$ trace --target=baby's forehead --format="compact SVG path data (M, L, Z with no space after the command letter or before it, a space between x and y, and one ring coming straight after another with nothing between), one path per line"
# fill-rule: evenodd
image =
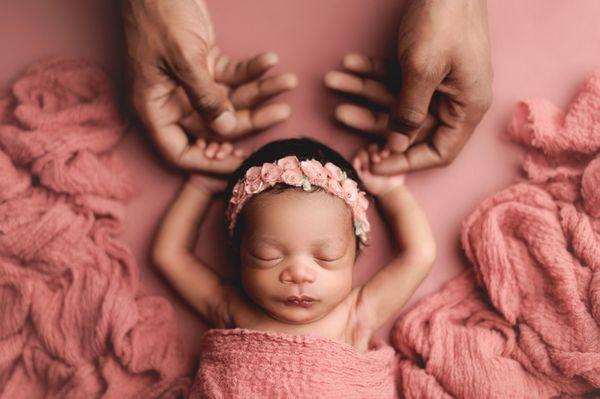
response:
M279 192L273 192L267 191L255 196L247 203L242 212L248 228L266 227L263 225L272 225L277 228L311 227L304 224L312 223L315 230L331 233L336 232L341 235L346 235L348 229L352 229L352 210L339 198L320 190L312 192L306 192L301 189L287 189Z

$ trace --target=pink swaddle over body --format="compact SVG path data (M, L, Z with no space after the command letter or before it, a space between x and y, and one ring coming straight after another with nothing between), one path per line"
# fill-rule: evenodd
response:
M189 398L247 398L251 397L290 398L316 397L323 398L397 398L395 379L396 354L393 348L382 341L371 341L368 352L362 353L349 344L315 335L301 335L236 328L232 329L209 329L202 338L202 351L199 370Z

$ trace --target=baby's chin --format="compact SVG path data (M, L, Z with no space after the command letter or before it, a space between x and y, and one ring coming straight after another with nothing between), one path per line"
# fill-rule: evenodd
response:
M264 310L269 316L278 321L288 324L302 325L315 322L326 316L328 312L317 304L307 308L296 306L288 306L283 304L275 309L272 308Z

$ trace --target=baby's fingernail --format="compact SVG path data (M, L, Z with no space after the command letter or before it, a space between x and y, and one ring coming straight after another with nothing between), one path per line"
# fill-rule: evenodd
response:
M236 126L236 119L234 115L231 111L225 111L219 115L211 124L211 128L215 131L221 134L228 134L233 132Z

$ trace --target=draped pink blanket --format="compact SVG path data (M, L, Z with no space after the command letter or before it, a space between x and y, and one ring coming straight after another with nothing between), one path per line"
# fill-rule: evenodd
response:
M399 363L400 389L406 398L548 398L563 395L600 395L600 70L589 77L566 112L543 100L519 102L507 134L528 149L524 165L527 178L484 201L463 224L462 245L473 267L449 283L439 292L423 300L396 323L392 336L394 345L404 358Z
M110 83L99 68L80 60L55 59L40 63L28 69L0 99L0 398L143 398L172 397L185 392L188 381L183 370L173 309L167 301L155 296L141 296L138 292L138 268L129 250L115 238L123 224L124 202L133 195L132 186L118 160L111 150L127 128L118 115Z
M212 398L360 398L386 399L396 397L395 375L396 355L394 349L378 340L373 340L367 353L360 353L351 345L315 335L300 335L235 328L237 329L210 329L202 337L200 368L189 399Z

